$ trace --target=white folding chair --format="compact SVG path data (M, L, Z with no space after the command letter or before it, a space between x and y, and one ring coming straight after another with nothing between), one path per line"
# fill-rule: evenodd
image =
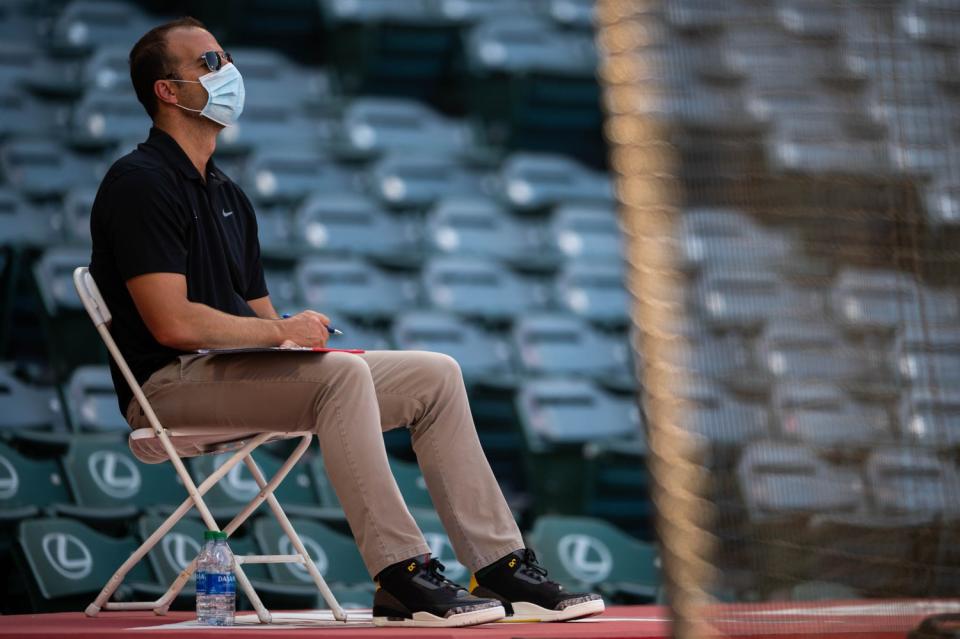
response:
M160 598L151 602L113 602L109 600L129 572L192 507L196 507L209 530L220 530L203 499L203 495L242 460L262 490L222 529L230 536L265 500L297 552L290 555L236 555L234 570L237 582L254 607L260 623L271 623L272 619L243 571L243 564L264 563L299 563L304 565L336 620L346 622L347 618L295 531L274 494L275 490L307 449L313 438L312 432L286 432L240 433L225 427L193 428L186 430L167 429L162 426L108 331L111 315L87 267L77 267L73 275L78 293L97 330L134 394L151 426L133 431L128 439L132 454L145 463L171 462L189 495L179 506L114 573L93 603L86 608L86 615L94 617L102 610L151 610L163 616L196 569L196 558L184 569ZM266 481L251 456L252 452L265 442L299 437L301 441L273 478ZM196 486L181 458L236 450L227 461L201 483Z

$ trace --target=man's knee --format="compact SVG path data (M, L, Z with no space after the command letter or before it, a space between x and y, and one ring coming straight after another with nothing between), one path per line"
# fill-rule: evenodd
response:
M369 366L365 360L354 354L335 352L330 352L322 355L325 361L323 362L324 366L330 366L333 370L333 376L338 383L349 384L364 383L368 381L372 382L371 372Z
M428 359L426 365L431 375L439 385L449 385L455 388L462 385L462 372L459 364L456 359L447 354L435 352L425 352L424 355Z

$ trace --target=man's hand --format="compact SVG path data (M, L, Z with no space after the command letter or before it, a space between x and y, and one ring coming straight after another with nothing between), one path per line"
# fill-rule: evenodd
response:
M325 347L329 338L327 327L330 321L328 317L320 313L311 310L307 310L280 321L284 339L282 346L294 346Z

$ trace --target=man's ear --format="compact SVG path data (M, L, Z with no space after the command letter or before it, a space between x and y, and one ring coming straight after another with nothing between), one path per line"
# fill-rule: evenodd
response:
M155 81L153 87L156 97L161 101L170 104L178 104L178 97L172 90L171 82L162 79Z

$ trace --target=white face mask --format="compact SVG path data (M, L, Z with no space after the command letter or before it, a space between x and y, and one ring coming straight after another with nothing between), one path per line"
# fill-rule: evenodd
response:
M204 87L208 94L208 101L202 109L194 109L177 104L175 105L187 111L197 112L211 120L225 126L231 126L236 123L243 110L245 97L245 90L242 77L238 69L231 63L225 63L219 70L207 73L195 81L191 80L170 80L175 82L198 83Z

